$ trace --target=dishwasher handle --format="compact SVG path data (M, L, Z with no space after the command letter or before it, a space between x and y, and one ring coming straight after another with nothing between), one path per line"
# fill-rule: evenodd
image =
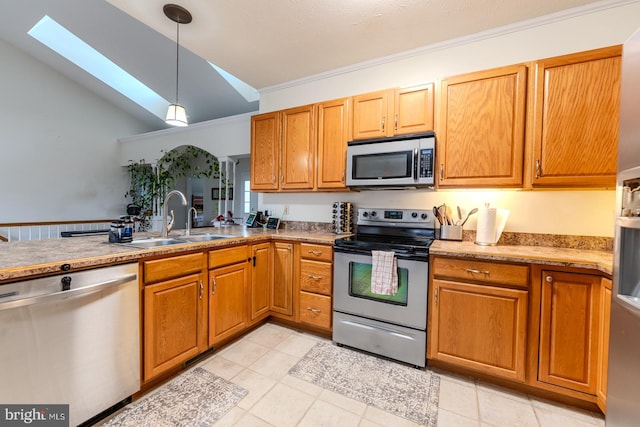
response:
M15 300L4 302L0 302L0 311L16 308L34 305L55 300L59 300L82 295L86 295L98 292L108 288L119 286L135 280L137 279L137 274L131 274L122 277L90 285L75 289L67 290Z

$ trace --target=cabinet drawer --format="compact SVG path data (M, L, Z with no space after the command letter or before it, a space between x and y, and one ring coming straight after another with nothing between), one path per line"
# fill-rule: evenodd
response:
M208 261L208 265L209 269L215 268L240 262L246 262L249 258L248 251L248 247L246 246L239 246L228 248L213 250L209 252Z
M304 292L300 292L300 322L326 329L331 329L331 297Z
M332 262L333 258L333 250L331 246L324 245L320 245L305 243L300 244L301 253L301 257L304 259L318 260Z
M143 264L144 283L149 284L200 272L203 267L203 253L196 253L185 255L175 256L168 258L146 261Z
M434 257L431 264L435 277L441 278L460 279L467 281L483 282L490 283L523 287L528 287L529 267L525 265L516 265L474 260L445 258L441 257Z
M301 283L300 281L301 290L316 293L327 295L331 296L332 284L332 264L324 262L320 262L308 260L300 260L301 272L300 272Z

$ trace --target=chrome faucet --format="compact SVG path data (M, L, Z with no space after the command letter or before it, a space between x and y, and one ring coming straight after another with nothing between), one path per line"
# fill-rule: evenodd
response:
M196 216L197 214L197 210L193 207L192 207L188 209L187 214L187 225L185 233L185 236L190 236L191 229L193 225L192 223L193 221L193 217ZM193 216L191 214L193 210Z
M175 217L173 210L171 210L171 215L172 217L171 222L167 223L168 211L168 203L170 198L175 195L179 195L181 197L182 205L185 206L187 205L187 201L185 195L181 192L177 190L172 190L166 195L163 206L163 218L162 237L166 238L174 223Z

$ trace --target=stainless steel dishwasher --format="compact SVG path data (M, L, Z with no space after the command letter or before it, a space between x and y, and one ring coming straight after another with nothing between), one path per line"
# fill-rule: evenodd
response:
M139 297L137 278L138 264L126 264L35 279L0 286L0 366L2 370L0 390L0 404L69 404L69 425L74 426L82 423L128 398L139 389L140 377Z

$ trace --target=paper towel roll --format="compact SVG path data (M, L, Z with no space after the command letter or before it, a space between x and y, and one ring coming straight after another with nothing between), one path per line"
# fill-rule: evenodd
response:
M497 208L492 208L484 207L479 209L478 213L476 235L475 243L481 245L491 245L497 242L496 236L497 232Z

